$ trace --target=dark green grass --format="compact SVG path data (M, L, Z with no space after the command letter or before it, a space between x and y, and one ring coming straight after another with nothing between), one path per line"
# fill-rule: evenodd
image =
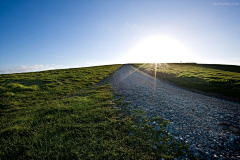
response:
M93 85L97 82L107 76L122 65L114 65L110 66L105 66L75 69L49 71L32 73L1 75L2 79L1 85L2 87L1 95L6 95L2 97L1 106L0 137L0 151L1 159L157 159L161 158L172 159L181 155L188 155L194 159L185 146L176 142L161 128L169 123L161 118L148 118L142 119L143 122L154 121L158 121L161 127L160 131L152 130L151 126L139 122L143 113L140 111L136 111L131 115L127 109L128 105L122 101L121 96L116 96L113 89L110 85ZM157 149L153 149L153 145L157 146L157 142L161 142ZM164 136L159 137L160 133ZM120 105L123 108L119 109Z
M207 68L210 68L220 70L234 72L240 73L240 67L239 66L231 65L224 65L210 64L199 64L199 66Z
M239 102L240 96L240 66L222 65L195 64L193 63L178 63L172 64L174 63L166 64L162 63L158 64L157 63L156 77L167 80L181 86L196 89L204 92L211 93L217 93L229 97L237 98ZM156 64L134 64L137 68L143 66L139 69L155 77L155 72Z

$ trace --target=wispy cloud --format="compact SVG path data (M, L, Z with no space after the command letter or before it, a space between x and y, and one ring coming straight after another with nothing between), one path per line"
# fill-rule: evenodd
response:
M131 23L133 22L126 21L125 24L127 27L132 28L134 29L139 28L139 27L140 26L135 23Z
M39 71L48 70L55 69L55 67L52 66L54 65L36 65L38 64L30 66L29 65L15 66L10 69L0 69L0 74L18 73L25 72L30 72ZM61 66L61 65L58 65L56 68L62 67Z
M87 65L91 65L92 63L91 62L87 62Z

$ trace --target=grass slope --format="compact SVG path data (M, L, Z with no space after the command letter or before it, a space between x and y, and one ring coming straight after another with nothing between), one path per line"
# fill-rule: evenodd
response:
M184 87L196 89L204 92L211 93L217 93L228 97L232 97L239 102L240 96L240 66L226 65L214 65L206 64L184 63L162 63L158 64L133 64L136 68L149 74L155 77L155 68L156 70L156 77L167 80L176 84Z
M55 70L40 72L0 75L1 79L0 88L1 86L0 135L0 158L3 159L157 159L161 158L172 159L181 155L188 155L191 159L195 159L188 151L184 145L175 141L163 129L168 123L161 118L151 117L142 118L143 113L139 110L134 110L132 114L126 109L130 107L122 101L122 97L116 94L110 85L93 85L118 69L122 65L111 65L105 66L59 70ZM153 126L145 124L150 121L155 121L159 123L159 130L152 130Z
M121 65L116 65L114 66L105 66L82 68L68 69L56 70L52 70L40 72L23 73L13 74L4 74L0 75L0 84L1 102L1 106L0 111L9 112L16 110L36 104L44 104L48 101L56 99L60 99L74 94L77 90L83 89L96 83L102 79L106 77Z

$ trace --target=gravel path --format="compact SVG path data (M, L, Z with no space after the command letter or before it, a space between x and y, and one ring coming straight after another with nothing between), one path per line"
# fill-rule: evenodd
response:
M165 119L172 122L171 124L166 127L166 130L175 137L178 141L185 141L189 142L190 146L189 148L193 154L200 157L210 159L240 159L240 139L239 135L240 121L240 104L198 94L170 85L158 80L156 80L142 72L136 71L129 65L123 65L113 76L110 82L118 93L125 97L125 101L132 101L131 106L135 107L142 106L145 111L149 111L150 116L154 115L161 116Z

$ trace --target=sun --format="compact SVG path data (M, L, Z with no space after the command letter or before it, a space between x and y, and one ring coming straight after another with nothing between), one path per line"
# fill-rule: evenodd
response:
M187 61L190 57L190 55L186 47L185 47L178 41L168 37L162 37L158 36L156 37L149 37L141 41L135 46L131 50L128 55L128 61L130 61L134 63L163 63L174 62Z

